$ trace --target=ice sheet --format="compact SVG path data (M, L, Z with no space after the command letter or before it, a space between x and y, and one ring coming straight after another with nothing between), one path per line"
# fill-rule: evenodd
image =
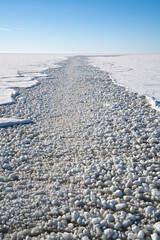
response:
M135 55L127 55L105 56L97 57L99 56L91 57L89 59L90 63L94 66L99 67L101 70L109 72L111 76L116 82L125 86L131 90L147 96L155 100L155 104L157 105L160 100L160 54L139 54Z

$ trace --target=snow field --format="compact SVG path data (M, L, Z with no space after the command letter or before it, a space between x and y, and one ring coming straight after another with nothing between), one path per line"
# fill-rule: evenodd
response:
M121 84L131 90L150 97L148 99L154 108L158 108L160 100L160 54L140 54L138 55L123 55L103 56L99 57L95 56L90 58L90 62L93 66L98 67L102 70L110 73L112 79L119 84Z

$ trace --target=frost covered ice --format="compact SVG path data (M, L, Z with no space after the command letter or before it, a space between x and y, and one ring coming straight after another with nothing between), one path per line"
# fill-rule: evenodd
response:
M17 239L22 240L35 240L39 239L50 240L107 240L115 240L151 240L160 238L159 226L160 212L159 198L160 194L160 171L159 167L160 151L160 113L150 107L145 96L129 91L124 87L116 84L111 80L107 73L88 65L85 57L73 57L61 63L62 68L49 69L45 72L49 77L40 79L41 84L29 89L23 88L19 89L21 100L17 99L16 104L0 106L2 116L14 116L18 118L27 119L31 116L36 124L27 124L5 128L0 128L0 227L0 239L11 240Z
M115 55L109 56L105 55L100 57L96 56L90 58L90 62L93 66L98 67L102 70L109 72L113 80L114 80L119 84L121 84L133 91L148 96L151 103L154 108L160 104L160 54L141 54L137 55Z
M29 119L22 119L8 118L0 118L0 128L3 127L7 127L16 125L23 124L33 123L33 121Z

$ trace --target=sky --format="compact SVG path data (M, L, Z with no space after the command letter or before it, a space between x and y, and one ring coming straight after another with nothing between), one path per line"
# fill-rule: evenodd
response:
M151 53L160 52L160 0L0 0L0 52L24 52L28 53L32 52L39 53L43 52L50 53Z

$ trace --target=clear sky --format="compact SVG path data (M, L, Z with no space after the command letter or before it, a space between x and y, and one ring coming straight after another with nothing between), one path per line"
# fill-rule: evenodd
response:
M0 0L0 52L32 52L73 53L133 53L156 52L160 52L160 0Z

